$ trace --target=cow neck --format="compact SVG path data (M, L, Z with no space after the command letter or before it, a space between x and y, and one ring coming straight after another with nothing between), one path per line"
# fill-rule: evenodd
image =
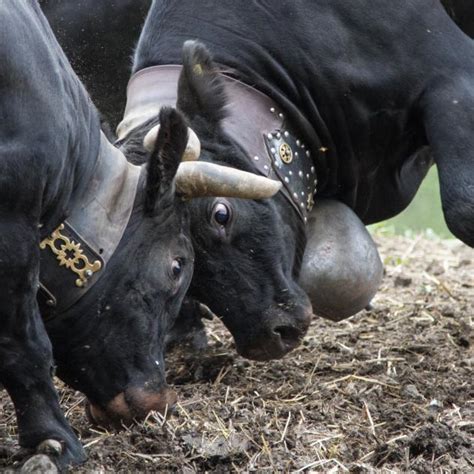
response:
M46 319L55 318L72 306L93 287L100 278L118 246L128 224L134 205L140 174L142 168L129 163L121 152L108 142L105 136L101 133L100 147L93 175L80 200L70 211L68 216L52 234L40 243L40 289L38 297L42 314Z
M314 204L314 196L317 190L317 179L315 167L311 156L311 152L299 138L280 108L271 98L254 88L232 77L221 73L227 98L227 115L222 124L224 132L241 147L261 175L281 181L283 185L281 191L289 201L305 224ZM116 129L119 142L125 139L132 130L158 115L160 109L165 106L176 107L178 82L182 68L179 64L148 67L135 73L130 80L127 89L127 102L123 119ZM302 115L300 119L307 123Z

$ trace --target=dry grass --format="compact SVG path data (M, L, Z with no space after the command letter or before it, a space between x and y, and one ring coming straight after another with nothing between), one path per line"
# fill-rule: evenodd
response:
M256 364L236 356L229 335L216 320L209 324L210 348L198 354L183 350L173 352L168 359L169 381L175 385L181 401L172 417L165 421L155 413L139 425L118 434L92 429L84 419L81 395L61 388L63 406L87 449L90 461L80 470L141 471L247 471L386 472L414 471L421 472L474 471L474 396L473 367L474 251L454 242L385 238L378 239L387 268L382 289L374 302L374 309L337 324L316 318L303 345L284 360ZM4 408L0 423L0 468L8 466L15 448L15 425L11 404L3 393L0 404Z

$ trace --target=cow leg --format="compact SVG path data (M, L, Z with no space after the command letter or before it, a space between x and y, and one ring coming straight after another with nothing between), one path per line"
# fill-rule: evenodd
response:
M60 467L84 461L85 457L82 447L61 411L57 394L51 378L53 363L51 345L39 313L36 297L38 283L39 251L37 239L37 228L30 223L9 220L2 218L0 225L0 383L4 385L14 404L17 419L20 445L31 451L49 449L51 444L50 440L58 440L62 445L54 460Z
M344 319L367 307L378 289L382 278L383 268L376 245L363 224L351 209L338 201L328 200L320 200L314 208L309 218L307 227L308 239L300 275L300 284L307 293L313 306L314 314L336 321Z
M438 168L442 205L445 219L448 227L453 234L468 245L474 248L474 72L468 77L451 79L449 83L438 86L426 94L423 103L425 127L428 140L431 146L435 162ZM474 53L474 47L469 54Z

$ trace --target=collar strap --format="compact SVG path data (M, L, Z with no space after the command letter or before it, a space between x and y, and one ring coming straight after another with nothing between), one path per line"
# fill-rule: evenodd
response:
M100 149L92 178L84 194L80 204L74 207L65 221L47 238L40 243L40 288L38 298L43 316L47 319L51 319L71 307L98 281L121 240L129 221L134 204L141 168L129 163L121 152L107 141L105 136L101 133Z
M284 184L281 191L291 203L305 223L314 203L313 199L317 189L317 177L310 150L297 138L297 134L286 120L283 112L271 98L254 88L225 74L220 74L223 80L227 98L227 115L222 124L225 132L231 138L243 149L261 175L279 180ZM162 106L176 106L177 98L177 87L182 65L163 65L146 68L134 74L130 80L127 90L127 102L123 119L117 129L118 141L124 140L134 128L157 116Z

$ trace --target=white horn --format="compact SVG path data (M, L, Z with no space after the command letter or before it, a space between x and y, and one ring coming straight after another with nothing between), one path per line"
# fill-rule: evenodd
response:
M179 193L183 194L188 199L199 197L232 197L248 199L264 199L269 198L276 194L281 188L281 183L277 181L261 176L226 166L205 162L197 161L197 162L180 163L176 177L176 187Z
M188 127L188 141L181 161L195 161L199 159L201 148L200 141L195 133L192 129ZM156 125L147 133L144 139L143 144L147 151L152 152L155 146L160 126L161 125Z

